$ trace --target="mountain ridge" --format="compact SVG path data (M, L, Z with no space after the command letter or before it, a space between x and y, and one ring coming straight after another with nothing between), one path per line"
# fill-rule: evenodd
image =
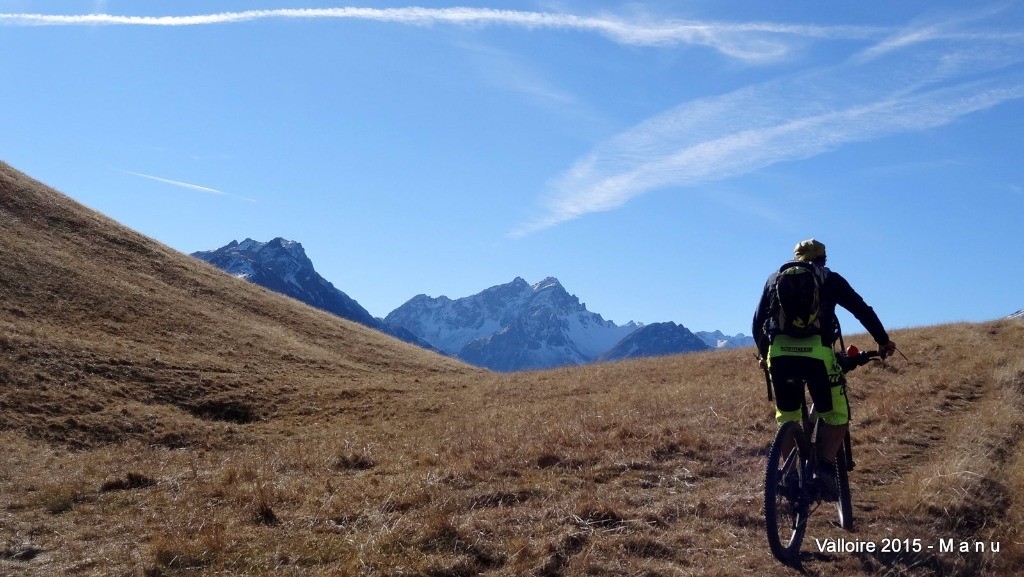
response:
M247 238L241 242L233 240L226 245L217 249L195 252L190 255L209 263L236 277L290 297L314 307L358 323L423 348L434 350L430 345L407 331L393 327L374 317L355 300L321 276L299 242L276 237L270 241L262 242Z
M754 338L740 333L732 336L724 334L722 331L717 330L715 331L698 331L693 334L713 349L740 348L754 345Z
M600 355L596 360L604 362L645 357L652 357L709 350L713 349L704 340L693 333L685 327L672 322L654 323L639 328L619 342L613 347Z
M208 262L232 275L414 344L455 357L474 365L504 372L585 364L597 361L644 326L632 321L620 326L587 309L577 296L569 293L556 277L550 276L531 284L520 276L507 283L491 286L475 294L454 299L417 294L382 319L374 317L355 300L318 274L300 242L277 237L265 243L248 238L211 250L194 252L192 256ZM713 349L750 346L754 339L742 335L728 336L718 331L693 333L675 324L634 336L626 345L629 357L656 356L700 350L693 339L699 339ZM657 338L653 337L657 330L678 333L671 339L666 333Z

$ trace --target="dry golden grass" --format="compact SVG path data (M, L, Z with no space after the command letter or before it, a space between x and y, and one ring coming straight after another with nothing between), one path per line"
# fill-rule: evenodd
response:
M518 374L492 374L428 353L249 285L117 225L0 164L0 380L0 575L733 575L795 573L772 560L763 536L761 489L764 454L775 428L761 378L748 349ZM805 572L814 575L1014 575L1024 562L1021 434L1024 417L1024 322L1002 322L900 331L894 337L911 360L861 368L851 376L857 468L851 475L858 530L850 535L831 525L829 507L812 517L805 546ZM814 541L830 536L880 544L888 538L999 544L999 552L819 553Z

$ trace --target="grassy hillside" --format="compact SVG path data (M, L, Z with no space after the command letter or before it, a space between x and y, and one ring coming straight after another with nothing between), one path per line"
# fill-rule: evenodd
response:
M131 439L170 447L221 445L230 434L242 434L242 428L225 425L303 416L316 406L330 404L334 410L383 403L393 382L426 377L436 386L439 374L470 375L478 371L233 278L219 270L137 234L0 163L0 217L4 226L0 241L1 350L5 360L0 377L10 384L0 395L0 408L6 413L0 429L11 429L77 449Z
M798 574L771 559L761 529L761 483L764 454L774 429L762 379L747 349L499 376L432 354L250 285L124 228L0 164L0 530L0 575L668 575ZM858 530L848 534L830 525L830 511L821 509L807 532L805 570L812 575L1015 575L1024 562L1024 457L1021 450L1024 396L1024 322L1004 321L978 325L962 324L896 332L894 338L910 359L860 369L851 376L856 470L851 474ZM814 538L839 537L882 545L883 539L922 539L921 553L816 553ZM938 552L947 541L971 543L971 552Z

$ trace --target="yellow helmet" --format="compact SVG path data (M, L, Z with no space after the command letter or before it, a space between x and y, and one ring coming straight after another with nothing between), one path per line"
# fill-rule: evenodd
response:
M805 261L812 261L826 256L826 249L824 244L812 238L798 243L794 249L794 253L796 260Z

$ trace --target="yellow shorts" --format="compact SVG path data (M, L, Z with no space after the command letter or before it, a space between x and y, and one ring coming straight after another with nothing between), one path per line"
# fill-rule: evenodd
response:
M788 421L799 421L801 417L800 406L804 395L803 388L806 384L818 413L827 424L839 426L849 423L849 406L843 372L831 347L824 346L818 336L799 338L777 335L770 346L767 361L776 399L776 419L779 424Z

